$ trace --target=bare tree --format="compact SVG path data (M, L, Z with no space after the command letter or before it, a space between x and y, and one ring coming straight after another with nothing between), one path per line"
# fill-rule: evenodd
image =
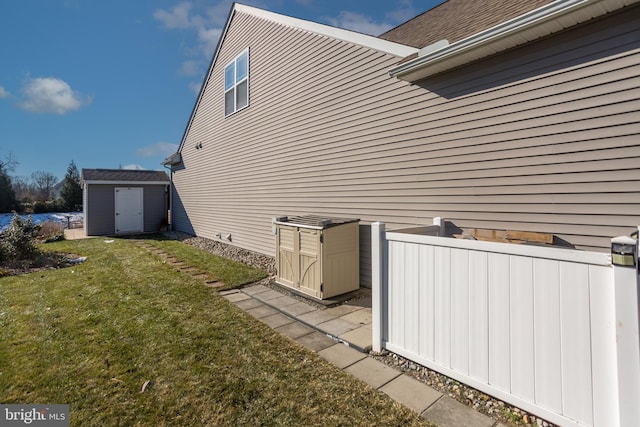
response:
M7 173L15 171L14 170L18 163L12 152L10 152L2 159L0 159L0 170L2 170Z
M52 191L58 180L54 175L49 172L41 171L37 171L32 173L31 178L37 190L39 200L46 201L50 199Z
M31 201L35 199L37 194L37 191L34 185L28 177L20 176L13 176L11 180L12 180L12 186L16 195L16 198L20 201Z

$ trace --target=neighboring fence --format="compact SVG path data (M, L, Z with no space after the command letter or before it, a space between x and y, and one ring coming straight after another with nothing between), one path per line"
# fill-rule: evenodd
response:
M372 224L373 350L384 348L512 404L559 425L586 426L630 426L640 420L640 341L638 337L638 274L635 268L611 266L611 255L565 249L477 241L395 232L385 232L383 224Z

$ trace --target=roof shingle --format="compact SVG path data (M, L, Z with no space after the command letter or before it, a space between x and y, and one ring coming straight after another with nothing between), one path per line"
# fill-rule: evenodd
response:
M380 38L418 48L424 47L441 40L446 40L450 43L453 43L526 13L553 1L554 0L447 0L441 4L382 34Z
M164 181L169 182L169 178L164 171L136 170L114 169L82 169L82 181L101 181L124 182L139 182Z

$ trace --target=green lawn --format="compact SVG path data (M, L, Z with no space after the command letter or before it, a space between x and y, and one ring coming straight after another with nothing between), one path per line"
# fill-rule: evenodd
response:
M198 280L176 270L161 259L126 238L106 244L104 238L46 244L45 249L77 254L89 257L84 264L68 268L34 273L22 276L0 278L0 403L70 403L72 425L170 426L193 425L422 425L413 413L329 364L313 353L280 335L234 306ZM192 247L171 241L154 241L155 245L183 259L201 260L207 272L229 283L239 284L263 277L263 273L236 263L226 262Z

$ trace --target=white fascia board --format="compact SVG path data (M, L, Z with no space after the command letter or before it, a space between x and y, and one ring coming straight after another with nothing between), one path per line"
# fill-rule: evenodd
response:
M85 185L120 185L130 187L145 185L170 185L170 181L112 181L90 180L88 181L84 181Z
M296 18L236 3L234 7L234 11L250 14L254 16L280 24L337 39L350 43L359 45L393 55L401 57L405 57L418 52L417 48L385 40L353 31L347 30Z
M175 152L165 159L161 164L165 166L168 165L172 166L180 163L181 161L181 156L180 152Z
M558 0L505 22L429 53L406 62L389 70L390 75L406 81L414 82L429 76L482 58L490 55L534 40L632 4L640 0Z

